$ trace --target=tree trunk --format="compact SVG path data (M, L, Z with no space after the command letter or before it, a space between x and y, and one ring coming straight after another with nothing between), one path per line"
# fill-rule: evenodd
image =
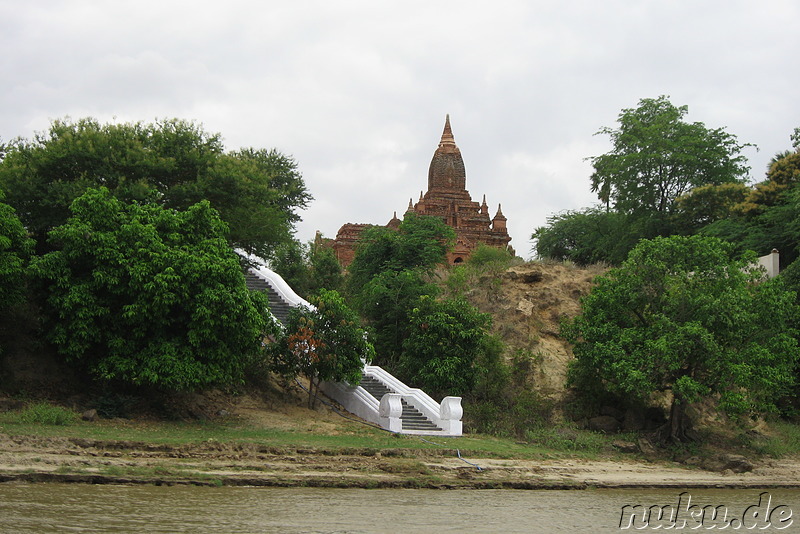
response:
M679 399L673 398L670 412L669 425L670 429L669 440L674 443L681 443L686 441L685 428L685 419L683 405Z
M315 384L314 378L310 376L309 381L309 395L308 408L313 410L316 406L316 404L319 388L319 381Z
M667 422L655 431L655 436L658 442L663 445L668 443L677 444L689 442L694 440L687 433L687 425L688 421L685 414L684 405L679 399L675 398L672 402L670 410L670 414Z

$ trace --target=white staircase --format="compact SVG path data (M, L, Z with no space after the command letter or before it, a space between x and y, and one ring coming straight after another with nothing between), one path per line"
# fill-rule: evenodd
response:
M329 397L337 401L348 411L366 420L393 432L405 434L448 436L462 436L462 418L461 397L447 397L439 404L420 389L410 388L382 368L365 363L362 380L358 385L336 382L323 382L320 389ZM283 324L289 308L303 306L313 309L312 305L297 295L279 275L267 267L264 259L236 250L252 264L246 274L248 288L267 291L273 315Z

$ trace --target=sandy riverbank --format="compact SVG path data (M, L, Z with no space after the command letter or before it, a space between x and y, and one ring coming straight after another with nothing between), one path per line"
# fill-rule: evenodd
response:
M0 434L0 482L59 482L177 484L391 488L459 488L580 489L590 487L626 488L645 487L681 488L722 487L800 487L800 460L769 461L758 463L752 471L743 473L715 472L664 462L563 459L533 460L466 457L480 469L459 459L454 450L374 449L348 449L337 451L272 447L249 443L237 444L210 442L177 446L120 441L107 441L77 438L14 437Z

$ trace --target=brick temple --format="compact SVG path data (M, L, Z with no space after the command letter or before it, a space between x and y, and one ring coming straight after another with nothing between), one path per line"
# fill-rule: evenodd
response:
M514 252L509 243L511 239L507 232L506 219L499 205L495 217L490 217L485 195L481 204L474 201L466 188L466 172L461 152L455 142L448 115L446 119L443 134L431 161L428 176L428 190L415 203L410 199L406 213L439 217L456 232L456 245L448 255L448 263L455 264L465 261L480 243ZM333 243L333 247L340 262L345 266L351 263L355 254L355 245L362 231L370 225L347 223L340 228ZM386 226L396 228L401 222L396 213Z

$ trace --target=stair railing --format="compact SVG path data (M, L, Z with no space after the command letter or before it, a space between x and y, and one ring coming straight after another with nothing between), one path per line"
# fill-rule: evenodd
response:
M410 388L379 366L365 364L363 374L377 379L394 392L385 394L382 399L377 399L359 385L354 386L341 382L323 382L320 386L324 393L338 402L348 411L364 419L394 432L430 434L430 432L414 430L403 430L401 421L402 409L401 399L421 413L442 430L439 434L451 436L462 436L462 416L461 397L446 397L441 403L437 403L423 391L417 388ZM236 252L251 264L250 271L264 280L273 288L280 298L293 307L304 306L311 309L316 309L313 305L295 293L282 277L267 267L263 259L236 248Z
M441 403L438 403L426 393L418 388L411 388L379 366L365 365L364 370L364 375L373 377L383 383L394 392L399 394L406 403L420 412L447 435L458 436L462 435L462 422L463 410L461 406L461 397L449 396L444 398Z
M249 270L267 282L278 295L283 300L293 307L303 306L310 309L317 309L313 305L295 293L293 289L289 286L281 276L270 269L265 265L263 259L239 249L235 249L237 253L251 263Z

